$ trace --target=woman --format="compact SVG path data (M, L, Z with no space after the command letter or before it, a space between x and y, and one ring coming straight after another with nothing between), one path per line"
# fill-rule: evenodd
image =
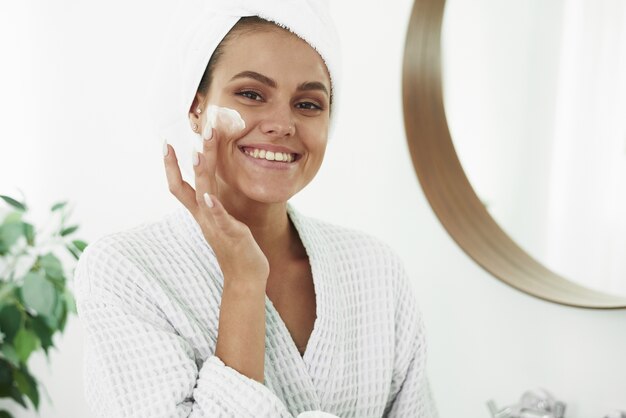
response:
M170 192L185 206L163 220L101 238L87 248L76 270L78 311L87 333L85 364L86 396L93 410L102 417L267 417L318 416L305 411L321 411L341 417L435 417L435 413L425 372L425 344L422 322L402 263L388 246L368 235L302 215L287 201L313 179L324 158L339 72L328 32L308 29L331 23L320 1L273 1L245 6L245 2L211 5L207 16L228 15L227 34L211 44L209 63L203 62L201 80L190 79L195 91L184 105L190 131L202 135L203 150L193 156L195 189L182 179L175 150L165 142L164 161ZM218 109L241 118L242 126L230 131L219 117L210 126L207 112Z

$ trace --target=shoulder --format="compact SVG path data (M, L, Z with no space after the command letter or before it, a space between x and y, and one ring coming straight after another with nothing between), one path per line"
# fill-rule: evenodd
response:
M396 251L386 242L373 234L351 227L341 225L311 216L306 216L292 209L294 220L303 240L318 253L321 253L329 259L334 261L339 268L351 271L354 275L358 275L362 280L368 277L378 286L391 286L393 281L394 288L399 286L401 281L406 279L406 272L403 261Z
M78 297L88 293L97 293L106 292L123 293L122 287L127 287L133 285L139 286L139 281L147 275L154 271L165 250L170 251L181 244L178 219L180 215L180 211L174 211L167 214L160 219L142 223L134 227L109 233L99 237L89 244L79 258L74 274L74 286Z
M319 244L325 245L328 249L338 253L355 257L393 264L399 262L399 257L389 244L373 234L351 227L341 225L314 217L301 215L299 217L302 224L306 223L309 238Z
M408 318L412 320L420 313L416 294L413 283L404 261L393 247L383 240L369 233L353 228L340 225L313 217L294 212L306 233L308 241L321 249L317 250L328 254L335 262L337 267L351 272L353 276L358 276L358 280L369 280L371 288L389 294L398 318Z

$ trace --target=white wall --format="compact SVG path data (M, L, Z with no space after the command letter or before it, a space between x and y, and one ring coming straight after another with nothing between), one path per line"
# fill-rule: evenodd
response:
M485 401L493 397L499 404L514 403L525 389L543 385L569 404L568 418L592 418L618 407L626 409L626 333L626 311L604 312L566 308L537 300L510 288L489 276L460 251L436 220L418 185L405 146L400 89L402 51L412 1L388 2L369 0L359 2L357 19L353 2L333 2L343 41L345 61L342 118L317 179L292 201L305 213L374 233L397 249L415 279L415 290L426 320L430 353L430 374L441 417L488 417ZM161 159L161 141L149 135L145 98L149 87L143 79L168 13L166 1L87 2L63 1L0 5L0 41L9 56L0 67L0 142L0 194L15 194L15 186L24 190L32 207L45 208L64 197L75 203L75 219L82 225L80 235L88 241L107 233L157 219L179 205L167 190ZM55 406L43 402L41 418L86 418L91 416L82 398L82 329L74 317L58 342L49 367L41 356L34 356L31 367L47 387ZM31 418L35 416L12 408L17 417Z

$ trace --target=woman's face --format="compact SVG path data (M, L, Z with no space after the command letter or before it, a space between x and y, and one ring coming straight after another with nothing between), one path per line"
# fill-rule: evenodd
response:
M320 168L326 148L329 122L330 80L324 63L318 53L304 41L292 34L279 28L244 33L236 36L227 43L214 71L207 97L198 96L198 104L203 110L210 104L234 109L239 112L246 125L245 129L234 137L220 136L216 168L220 193L243 195L252 200L268 203L285 202L309 183ZM296 154L294 162L271 161L247 155L245 151L262 155L261 150Z

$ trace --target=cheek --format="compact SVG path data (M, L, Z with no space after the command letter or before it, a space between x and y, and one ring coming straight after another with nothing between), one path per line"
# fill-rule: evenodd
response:
M236 110L246 121L246 116L250 116L250 108L242 104L237 98L234 94L226 90L223 90L218 93L214 94L211 98L211 103L220 106L230 108Z
M321 123L312 123L310 124L302 124L300 128L300 135L308 148L315 151L316 153L323 154L326 148L328 140L328 129L327 124Z
M225 93L224 93L214 98L214 101L210 102L210 103L236 111L243 120L245 124L245 128L242 130L230 136L227 140L237 140L248 134L258 122L260 113L253 108L245 106L240 103L234 98Z
M230 104L233 109L237 111L246 123L245 133L250 132L256 126L262 122L267 115L262 106L255 107L253 106L246 106L236 101L234 101Z

